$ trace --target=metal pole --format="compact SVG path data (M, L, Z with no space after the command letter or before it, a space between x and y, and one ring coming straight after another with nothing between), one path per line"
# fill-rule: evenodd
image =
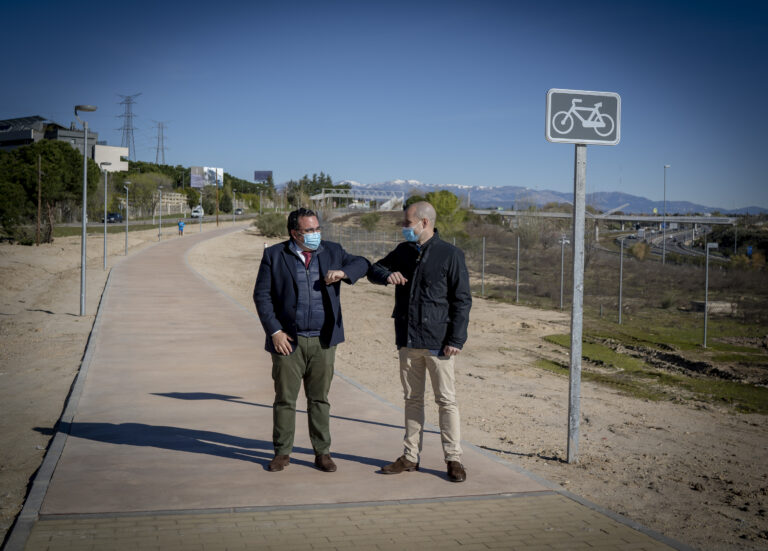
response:
M561 240L561 278L560 284L561 282L560 289L560 309L563 310L563 299L564 277L564 253L565 239L565 235L562 235Z
M84 159L83 168L83 179L81 227L81 269L80 302L80 316L84 316L86 308L86 256L87 236L86 232L87 218L87 162L88 158L87 151L88 127L87 120L84 123L84 144L83 155Z
M36 246L40 245L41 207L41 156L39 153L38 158L38 184L37 189L38 193L37 216L36 239Z
M624 239L620 239L620 270L619 285L618 322L620 324L622 324L622 302L623 280L623 257L624 243Z
M161 241L162 231L162 188L159 188L159 222L158 241Z
M104 183L104 236L103 259L103 270L106 270L107 264L107 188L108 190L107 182L108 174L106 170L107 169L103 169Z
M582 348L583 295L585 206L586 160L587 145L582 144L575 144L575 151L573 239L573 294L571 324L571 337L569 387L568 435L567 458L568 463L575 463L577 459L579 434L581 361Z
M517 239L517 252L516 275L516 303L520 302L519 301L519 283L520 277L519 279L520 259L520 237L518 234Z
M704 319L703 348L707 348L707 332L708 310L708 273L709 251L709 246L705 242L706 252L705 275L705 296Z
M664 199L663 226L662 257L662 263L665 264L666 240L666 174L667 168L670 168L670 165L664 165Z
M734 256L737 252L737 225L738 224L734 223Z
M484 286L485 264L486 240L486 236L483 236L482 241L482 258L481 281L481 297L484 297Z
M236 193L233 189L233 203L232 207L233 217L233 226L235 223L236 197Z
M128 203L129 196L128 193L128 187L124 186L126 194L125 211L125 251L124 255L127 256L128 250L128 214L129 216Z

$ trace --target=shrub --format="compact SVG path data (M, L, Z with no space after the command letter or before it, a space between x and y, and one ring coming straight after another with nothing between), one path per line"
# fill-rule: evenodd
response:
M258 216L254 223L254 224L265 237L279 237L287 235L287 219L285 215L277 213L269 213Z
M381 217L380 213L373 211L375 212L366 213L360 217L360 224L366 231L370 232L374 232Z
M647 243L643 242L639 242L632 246L630 250L632 255L639 260L645 260L650 252L650 247Z

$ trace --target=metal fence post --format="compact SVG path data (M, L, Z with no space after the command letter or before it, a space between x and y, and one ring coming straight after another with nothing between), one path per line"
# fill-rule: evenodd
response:
M516 274L516 297L515 302L518 303L519 301L519 284L520 254L520 237L518 234L517 239L517 251Z
M484 290L485 284L484 280L485 272L485 258L486 238L487 237L483 236L482 241L482 256L481 279L481 297L484 297L485 293Z
M623 257L624 243L624 239L620 239L620 268L619 285L618 322L620 324L622 324L622 299L623 271Z

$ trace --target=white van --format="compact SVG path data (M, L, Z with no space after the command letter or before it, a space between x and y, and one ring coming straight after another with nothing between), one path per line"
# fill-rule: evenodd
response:
M191 217L194 218L201 218L204 216L204 212L202 206L198 205L198 206L194 207L191 212Z

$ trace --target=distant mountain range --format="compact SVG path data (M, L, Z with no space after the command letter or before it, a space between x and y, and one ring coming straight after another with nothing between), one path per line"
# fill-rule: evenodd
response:
M548 203L570 203L573 199L573 194L547 190L538 190L517 186L503 186L499 187L425 184L417 180L397 179L377 184L364 184L351 180L336 182L336 184L349 184L356 189L373 189L385 191L401 191L408 195L419 192L423 193L445 189L450 191L466 202L467 198L475 208L495 208L500 207L504 209L525 208L532 205L542 206ZM636 214L652 214L655 208L659 214L664 210L664 201L654 201L641 197L621 192L598 192L587 194L586 204L604 212L617 208L622 212ZM768 209L762 207L752 206L730 209L704 206L687 201L667 201L666 208L667 214L683 214L720 212L725 215L740 214L761 214L768 213Z

